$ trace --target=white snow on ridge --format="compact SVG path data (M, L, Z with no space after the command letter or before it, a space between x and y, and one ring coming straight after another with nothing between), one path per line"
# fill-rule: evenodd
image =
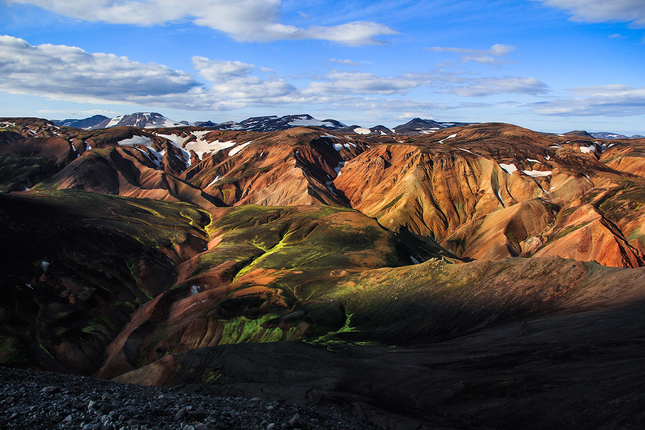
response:
M457 148L460 150L483 158L481 155L474 153L472 151L462 148Z
M535 159L527 158L527 161L535 163L541 163L540 161Z
M514 164L509 164L499 163L499 165L506 173L511 174L516 171L518 170Z
M105 127L108 128L116 126L124 117L124 115L120 115L122 116L113 117Z
M345 161L341 161L336 168L334 168L335 173L336 171L337 177L339 177L341 173L340 172L342 168L346 163Z
M546 171L528 170L523 170L522 172L527 175L533 177L543 177L552 175L552 171Z
M122 140L117 143L121 146L130 146L140 144L148 147L152 145L153 144L152 140L148 137L144 136L134 136L131 138Z
M231 156L232 156L238 153L242 150L249 145L255 141L252 140L241 145L237 146L230 150L228 155Z
M211 130L206 130L202 131L193 131L192 133L197 139L201 139L204 135L211 133Z
M458 135L457 134L453 134L439 141L438 143L443 144L445 140L449 139L454 138Z
M288 125L293 126L323 126L334 127L334 124L329 122L322 121L314 119L299 118L294 120L289 123L288 124Z
M361 127L358 127L354 129L354 132L358 134L365 135L370 134L371 132L369 129Z
M185 149L188 151L193 151L203 160L203 154L220 151L218 150L229 148L237 143L233 141L220 142L219 140L210 142L203 140L199 140L195 142L187 142Z
M208 184L205 188L207 188L211 186L217 182L221 179L221 177L219 174L215 179Z
M584 153L596 152L596 149L594 145L588 145L590 146L586 147L581 146L580 149L581 152Z
M173 134L168 135L162 134L156 134L160 137L161 137L165 138L169 140L177 146L181 147L190 137L189 136L185 137L183 137Z

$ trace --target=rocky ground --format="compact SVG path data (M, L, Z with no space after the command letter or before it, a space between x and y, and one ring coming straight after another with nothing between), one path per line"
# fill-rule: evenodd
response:
M186 430L225 429L311 429L364 430L376 428L350 415L329 409L314 408L240 397L216 397L173 389L164 389L117 383L92 378L44 372L33 372L0 367L0 428L7 429L150 429L179 429Z

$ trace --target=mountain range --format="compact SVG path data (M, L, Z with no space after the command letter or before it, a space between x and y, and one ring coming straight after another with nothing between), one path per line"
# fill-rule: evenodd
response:
M100 129L118 126L135 126L141 128L155 128L193 126L223 130L249 131L264 132L285 130L300 126L314 126L334 130L339 133L362 134L374 134L378 135L389 134L414 135L432 133L445 128L471 125L475 123L457 122L439 122L429 119L415 118L406 123L390 129L382 125L366 128L356 125L348 126L334 119L318 120L307 114L296 115L253 117L239 122L231 121L220 123L214 123L210 121L199 121L192 124L186 121L173 121L158 113L135 113L109 118L102 115L97 115L83 119L51 120L54 125L85 129ZM612 140L611 139L642 138L645 136L637 135L629 136L608 132L593 132L588 135L598 139Z
M6 252L0 263L0 365L73 373L144 385L181 386L218 394L239 395L346 408L385 428L630 428L645 424L642 363L645 346L642 315L645 287L645 139L601 139L580 131L555 136L503 123L459 124L416 119L393 130L351 128L332 120L319 121L307 115L256 118L219 128L183 125L151 113L98 129L77 129L36 118L0 118L0 241Z

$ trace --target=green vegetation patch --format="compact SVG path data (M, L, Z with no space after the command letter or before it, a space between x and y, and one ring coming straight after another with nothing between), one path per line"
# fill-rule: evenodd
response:
M259 343L262 342L275 342L287 340L291 340L297 337L298 330L297 326L293 326L286 329L279 327L265 327L266 323L277 316L273 314L268 314L256 319L250 319L243 316L227 320L221 320L224 326L222 338L219 344L227 344L253 342Z

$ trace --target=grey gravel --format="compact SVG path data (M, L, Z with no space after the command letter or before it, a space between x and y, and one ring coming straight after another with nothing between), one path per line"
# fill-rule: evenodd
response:
M192 393L170 388L166 389L123 384L83 376L30 371L0 367L0 429L48 429L117 430L135 429L148 430L166 430L285 429L320 430L324 429L349 430L371 430L377 428L351 415L333 409L308 407L237 397L218 397L197 393Z

